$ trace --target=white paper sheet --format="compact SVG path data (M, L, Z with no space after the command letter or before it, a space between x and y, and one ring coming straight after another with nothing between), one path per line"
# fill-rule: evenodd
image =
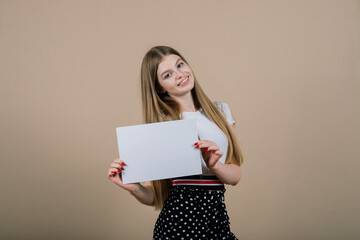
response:
M198 139L198 133L195 119L180 120L138 125L133 126L121 127L116 127L119 153L120 158L126 163L125 169L122 173L122 177L123 183L130 183L172 178L176 177L200 174L202 173L201 162L201 151L195 148L194 144Z

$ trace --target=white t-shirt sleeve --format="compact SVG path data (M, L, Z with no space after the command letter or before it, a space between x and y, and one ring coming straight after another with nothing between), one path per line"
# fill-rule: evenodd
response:
M230 108L227 103L223 102L214 102L215 106L223 113L228 123L231 125L235 123L235 121L232 116L231 113Z

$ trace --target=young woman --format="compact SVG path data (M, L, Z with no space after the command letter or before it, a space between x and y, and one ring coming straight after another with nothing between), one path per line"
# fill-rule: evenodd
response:
M233 130L234 124L228 104L221 102L211 102L201 88L185 58L178 52L170 47L158 46L149 50L144 57L141 68L141 81L144 119L146 123L192 118L196 118L199 132L199 140L193 146L201 151L203 159L203 174L198 176L190 176L173 179L168 179L149 182L142 184L123 184L121 178L121 172L125 170L126 164L121 158L115 159L108 171L108 178L116 184L130 193L141 203L152 206L161 211L155 225L153 239L236 239L229 226L229 220L224 202L224 184L236 185L242 176L240 166L243 161L242 153L239 148Z

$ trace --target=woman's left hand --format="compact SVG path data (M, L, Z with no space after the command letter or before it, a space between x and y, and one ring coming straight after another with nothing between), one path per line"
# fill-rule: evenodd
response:
M199 140L194 144L195 146L195 148L199 148L202 152L202 155L204 160L206 164L209 169L213 168L218 162L218 161L221 157L223 154L224 153L220 151L218 146L214 142L206 140Z

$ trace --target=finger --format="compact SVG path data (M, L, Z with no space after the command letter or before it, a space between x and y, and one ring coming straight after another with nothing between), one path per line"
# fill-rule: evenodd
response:
M122 160L118 158L119 159L115 159L114 162L117 163L121 164L122 166L126 166L125 162Z
M120 173L123 171L121 169L113 168L109 168L108 172L111 173L115 174L115 173ZM112 172L116 172L114 173Z
M207 141L208 142L200 143L199 144L195 146L195 148L204 149L206 149L212 146L218 147L217 146L217 145L211 142Z
M202 148L210 146L209 145L209 143L208 142L203 140L204 141L198 141L194 144L195 148Z
M212 143L216 144L214 142L207 140L199 140L193 144L196 145L203 144L206 143L204 144L208 143L211 144Z
M111 167L116 168L122 170L124 170L123 166L121 164L117 163L113 163L112 162Z
M220 156L220 158L223 154L224 153L218 150L216 151L212 151L212 154L215 155Z
M107 175L109 177L114 177L115 176L117 172L115 171L109 171Z
M220 148L216 145L211 145L213 146L210 146L204 149L207 151L218 151L219 149Z

